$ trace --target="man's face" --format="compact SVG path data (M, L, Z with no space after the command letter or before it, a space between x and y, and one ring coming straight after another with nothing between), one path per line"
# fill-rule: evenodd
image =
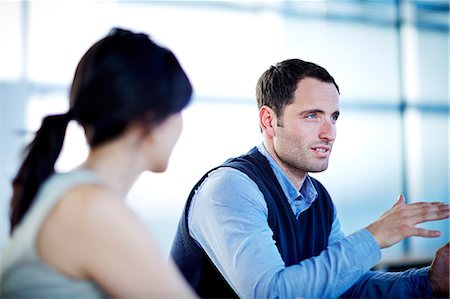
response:
M286 170L295 174L302 176L309 172L320 172L327 169L329 157L331 153L333 143L336 137L336 121L339 115L339 94L333 83L325 83L312 78L305 78L298 82L294 97L294 101L285 107L283 114L278 120L278 125L274 128L275 132L273 140L274 150L279 161Z

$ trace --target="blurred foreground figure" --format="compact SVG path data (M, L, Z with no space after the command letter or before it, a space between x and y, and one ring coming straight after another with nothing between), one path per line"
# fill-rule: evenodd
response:
M139 175L145 171L162 172L166 170L172 150L182 130L181 111L191 100L192 87L185 73L172 52L155 44L147 35L114 28L108 35L93 45L82 58L76 70L70 94L70 109L66 114L46 116L34 139L27 149L25 159L13 183L11 223L11 237L5 245L1 258L1 298L92 298L109 297L132 298L191 298L195 296L174 265L167 262L146 227L125 204L125 196ZM76 120L84 129L90 149L87 161L69 173L55 173L54 166L62 147L67 125L70 120Z

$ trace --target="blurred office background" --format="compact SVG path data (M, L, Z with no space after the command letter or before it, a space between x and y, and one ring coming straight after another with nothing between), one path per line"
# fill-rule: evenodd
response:
M65 112L68 107L68 91L77 62L89 46L107 33L112 26L119 26L148 33L158 42L174 51L189 75L195 88L193 102L184 113L185 127L166 174L143 174L128 196L129 204L148 226L167 255L186 198L191 188L204 172L232 156L241 154L260 142L260 136L254 91L257 78L271 65L282 60L295 57L315 62L327 68L335 78L341 89L341 116L338 123L338 136L327 172L312 175L322 180L334 199L344 232L348 234L369 224L392 206L400 193L404 193L408 201L449 201L449 1L378 0L318 1L131 1L124 0L92 1L18 1L0 0L0 158L1 248L8 235L8 208L11 191L10 183L18 167L23 147L32 137L44 115ZM432 257L435 250L449 239L449 220L443 220L420 226L441 230L442 236L436 239L411 238L383 252L383 261L426 261ZM63 152L57 164L58 171L67 171L79 164L86 157L87 149L81 129L71 122Z

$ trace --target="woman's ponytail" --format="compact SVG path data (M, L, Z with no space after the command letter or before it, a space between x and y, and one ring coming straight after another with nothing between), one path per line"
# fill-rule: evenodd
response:
M45 117L40 128L37 132L33 141L27 147L25 151L25 158L16 176L13 181L13 193L11 201L11 234L15 227L20 223L24 216L32 205L38 190L41 185L50 175L54 173L54 166L63 146L67 125L71 118L71 112L61 115L53 115Z

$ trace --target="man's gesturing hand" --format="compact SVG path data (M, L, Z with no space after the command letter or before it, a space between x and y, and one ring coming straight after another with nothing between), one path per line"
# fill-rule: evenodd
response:
M381 216L378 220L371 224L366 228L374 237L381 248L389 247L410 236L418 236L430 238L439 237L441 232L434 230L429 230L415 227L416 224L436 220L448 218L450 214L450 205L437 202L419 202L410 204L406 204L403 195L400 195L398 200L393 207Z

